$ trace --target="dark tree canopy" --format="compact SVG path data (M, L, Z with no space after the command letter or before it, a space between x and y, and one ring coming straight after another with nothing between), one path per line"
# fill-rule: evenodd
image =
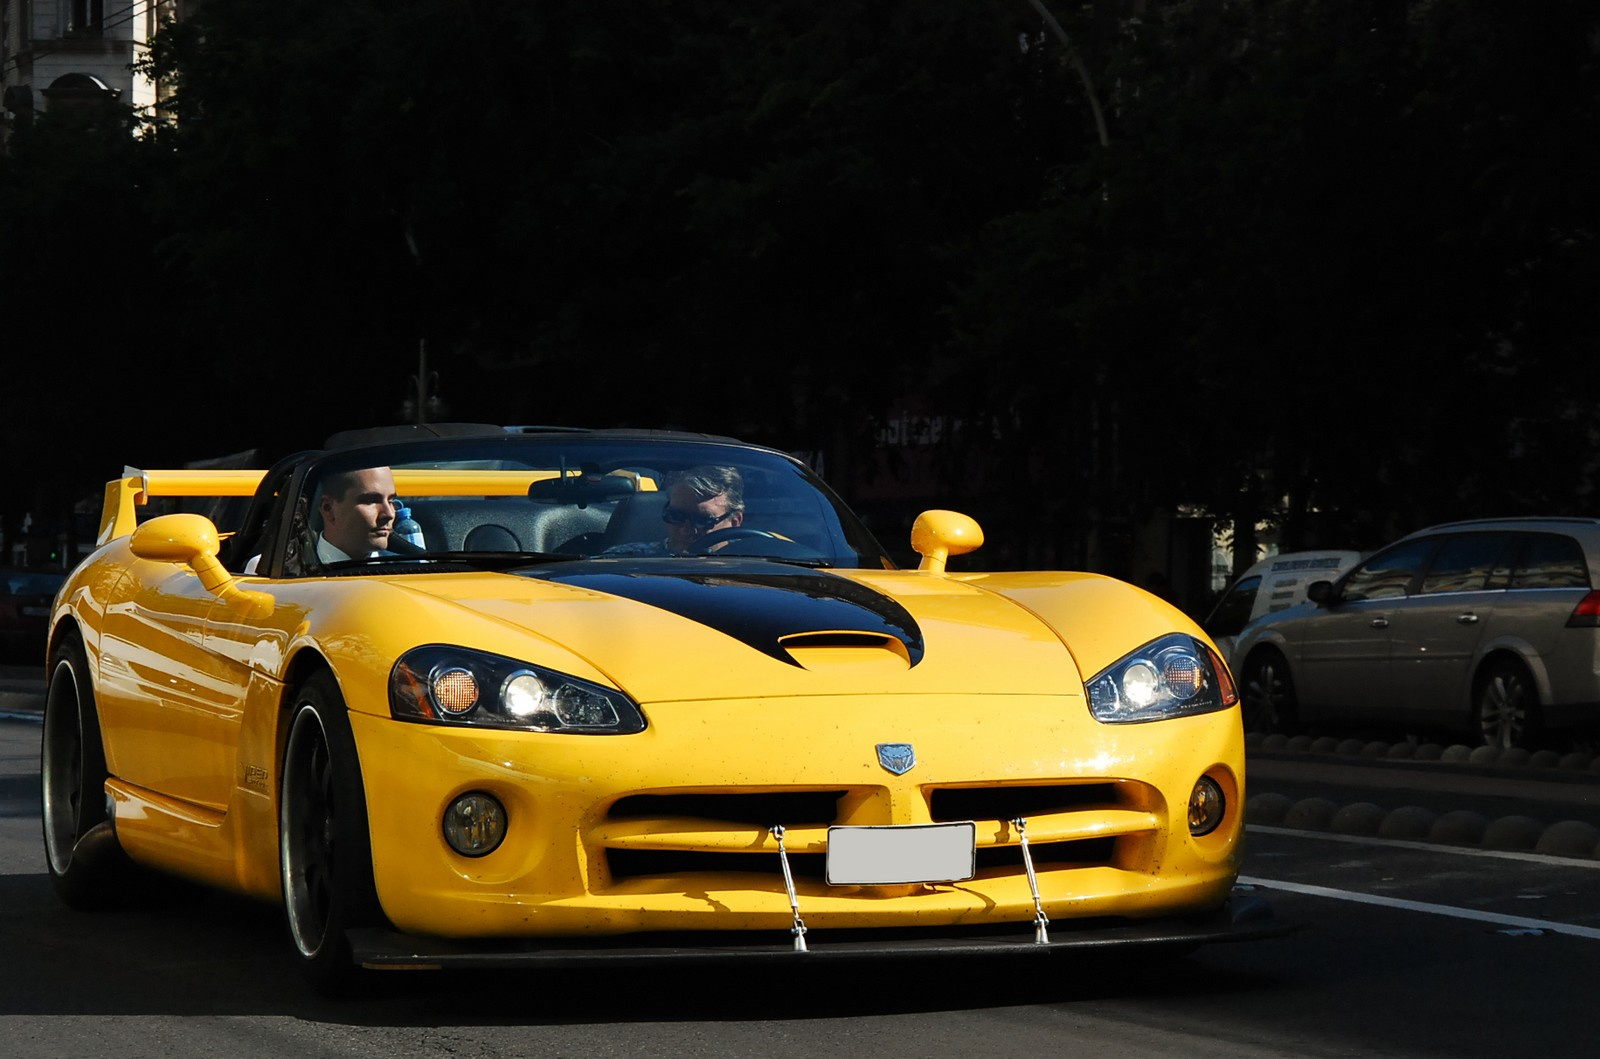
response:
M874 429L895 409L934 417L942 502L983 510L990 537L1031 562L1077 564L1096 535L1179 509L1231 521L1244 539L1265 519L1286 544L1379 544L1394 532L1455 516L1534 512L1595 514L1597 368L1590 352L1600 279L1600 10L1577 0L1522 7L1457 0L1134 0L1095 6L1001 2L691 2L487 4L416 0L230 0L204 4L160 33L149 66L176 90L163 122L132 137L118 115L15 129L0 163L0 262L14 380L3 395L5 455L24 480L5 517L78 496L121 467L314 445L334 430L401 420L424 341L445 416L476 421L682 426L825 454L837 484L870 490Z

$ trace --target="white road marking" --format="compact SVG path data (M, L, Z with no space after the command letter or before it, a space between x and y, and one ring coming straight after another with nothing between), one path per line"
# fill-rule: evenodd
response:
M1476 921L1504 927L1564 934L1600 941L1600 929L1552 921L1491 913L1451 906L1381 896L1320 886L1241 876L1238 881L1242 884L1302 894Z

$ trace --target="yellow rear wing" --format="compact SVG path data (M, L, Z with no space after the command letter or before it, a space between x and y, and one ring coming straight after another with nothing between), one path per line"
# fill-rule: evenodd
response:
M230 470L222 469L132 470L107 484L96 546L132 533L138 523L137 510L158 497L192 498L247 497L255 494L266 471L249 469ZM413 469L396 468L394 474L397 490L403 496L526 496L533 482L558 477L559 470ZM611 472L632 479L637 490L655 490L656 482L631 472Z
M131 534L137 525L137 508L144 506L157 497L248 497L255 493L265 470L182 470L133 471L106 484L101 521L96 543L101 546L114 539Z

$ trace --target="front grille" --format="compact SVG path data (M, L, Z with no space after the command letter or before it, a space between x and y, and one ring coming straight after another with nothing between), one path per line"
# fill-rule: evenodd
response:
M752 873L772 877L782 884L782 866L777 853L751 852L666 851L611 849L606 852L608 866L613 880L659 876L677 876L691 874ZM825 876L825 855L789 853L790 870L796 878L822 880Z
M1095 806L1118 805L1117 784L1095 783L934 789L930 798L930 813L934 822L1006 820L1069 812Z
M668 879L691 875L745 874L766 877L771 885L782 886L782 862L766 842L766 830L777 824L789 829L822 828L839 823L840 804L851 791L832 789L819 791L687 792L631 795L613 804L607 819L626 825L627 836L605 845L604 855L611 880ZM1149 798L1138 793L1138 784L1099 782L1095 783L936 788L924 791L933 822L976 821L978 828L977 870L981 874L1022 874L1024 859L1008 822L1023 817L1034 823L1030 851L1036 868L1068 868L1116 863L1119 835L1049 840L1046 820L1058 826L1108 809L1137 810ZM698 848L698 831L730 828L750 828L749 848ZM825 879L825 853L797 851L791 838L789 866L796 879ZM864 820L854 813L850 824L889 823ZM1008 836L995 843L994 835Z
M1031 842L1029 848L1036 868L1086 866L1111 863L1117 839L1104 837L1062 842ZM1020 845L1008 846L980 847L977 851L976 865L979 873L995 869L1014 869L1019 872L1025 869Z
M652 850L612 849L606 851L608 869L613 880L702 874L748 873L770 877L781 887L782 867L777 853L757 852L656 851ZM1076 841L1033 843L1029 847L1036 868L1084 866L1111 863L1116 841L1112 838L1095 838ZM979 874L1001 870L1023 872L1024 868L1020 845L978 848L976 864ZM826 873L825 854L789 853L791 873L798 879L823 880Z
M731 793L689 793L628 796L613 804L608 815L615 819L686 818L746 825L763 829L779 823L787 827L831 824L837 820L837 802L846 792L842 790L815 791Z

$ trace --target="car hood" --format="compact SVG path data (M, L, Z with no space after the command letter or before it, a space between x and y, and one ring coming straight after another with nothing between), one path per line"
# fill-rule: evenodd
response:
M547 640L572 653L640 701L807 694L1082 694L1082 678L1060 635L1028 610L997 593L959 581L903 571L825 571L745 559L595 560L530 568L511 575L408 578L407 587L491 620L503 634L514 630L529 637L535 654ZM510 653L507 641L492 635L469 645ZM548 653L525 660L549 664Z

